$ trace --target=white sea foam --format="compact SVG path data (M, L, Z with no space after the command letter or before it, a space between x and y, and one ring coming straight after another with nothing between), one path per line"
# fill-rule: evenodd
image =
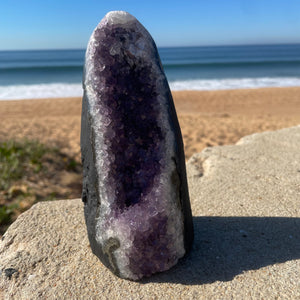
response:
M276 77L274 78L265 77L261 78L252 78L230 79L208 79L186 80L170 81L169 83L171 90L175 91L180 90L213 90L236 89L252 88L273 87L285 87L300 86L300 78L296 77ZM18 85L0 86L0 100L36 99L41 98L75 97L80 97L83 93L81 84L55 83L49 84Z
M180 90L213 90L236 89L254 88L271 87L285 87L300 86L300 78L294 77L280 77L272 78L264 77L262 78L251 78L229 79L224 79L194 80L190 80L174 81L169 83L171 90L175 91Z
M0 86L0 100L9 100L30 99L47 98L70 97L75 97L82 96L83 92L81 84L54 83L49 84L44 84L22 85L18 85Z

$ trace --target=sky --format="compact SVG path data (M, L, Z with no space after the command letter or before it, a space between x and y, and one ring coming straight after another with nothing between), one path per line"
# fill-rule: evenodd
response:
M93 30L108 11L115 10L124 10L132 14L143 24L153 37L158 47L185 46L260 44L300 43L300 0L181 0L155 0L149 1L135 0L19 0L0 0L0 50L49 49L65 49L86 48L88 40Z

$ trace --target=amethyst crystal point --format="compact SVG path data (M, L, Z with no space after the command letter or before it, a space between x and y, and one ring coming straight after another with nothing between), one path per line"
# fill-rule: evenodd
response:
M182 138L171 94L161 64L155 44L148 32L135 18L126 12L116 11L107 14L94 31L90 39L86 53L82 115L81 146L84 171L83 178L83 193L82 198L85 205L85 216L89 238L92 250L108 268L120 277L135 280L170 268L189 251L193 238L193 226L187 185Z

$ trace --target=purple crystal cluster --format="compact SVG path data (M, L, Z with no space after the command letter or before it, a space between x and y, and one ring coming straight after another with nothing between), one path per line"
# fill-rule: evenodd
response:
M110 12L99 24L92 35L86 53L82 118L81 143L84 172L83 185L83 200L85 204L85 215L89 238L93 252L99 257L104 264L120 277L135 280L168 269L177 263L178 259L184 256L191 246L193 235L192 221L186 181L184 158L181 134L168 85L152 38L142 25L130 14L123 12Z
M128 49L126 52L126 44L132 42L138 38L132 28L128 30L118 25L95 29L94 38L102 42L101 46L97 47L94 54L95 70L93 84L97 87L103 87L103 89L95 89L98 100L96 104L99 109L99 113L107 116L107 125L109 129L104 132L104 142L108 147L111 163L108 172L108 177L116 181L116 188L115 192L118 196L113 208L115 212L121 213L128 207L141 202L144 195L148 194L152 187L155 176L161 171L160 162L162 158L161 140L163 139L162 132L156 121L159 112L156 104L157 94L155 84L151 79L151 65L147 65L141 58L137 59ZM114 52L110 50L115 46L121 50ZM101 62L105 62L105 68L101 67Z

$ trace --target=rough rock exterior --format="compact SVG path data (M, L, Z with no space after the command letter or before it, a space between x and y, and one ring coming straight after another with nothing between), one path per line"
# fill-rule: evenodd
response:
M11 225L0 244L0 299L121 299L300 299L299 283L300 271L300 210L299 206L300 158L300 126L278 131L252 135L242 139L237 145L209 148L199 154L195 154L188 162L187 168L195 230L195 239L193 249L188 256L169 271L157 274L140 282L136 282L119 279L100 263L97 257L92 254L87 237L83 214L83 205L80 199L39 203L23 214Z
M193 227L187 185L182 138L172 98L166 78L164 74L155 44L148 32L135 18L126 12L109 12L95 29L90 39L86 53L82 115L81 147L84 172L82 198L85 204L85 215L89 239L93 251L107 267L120 277L135 280L170 268L190 250L193 238Z

